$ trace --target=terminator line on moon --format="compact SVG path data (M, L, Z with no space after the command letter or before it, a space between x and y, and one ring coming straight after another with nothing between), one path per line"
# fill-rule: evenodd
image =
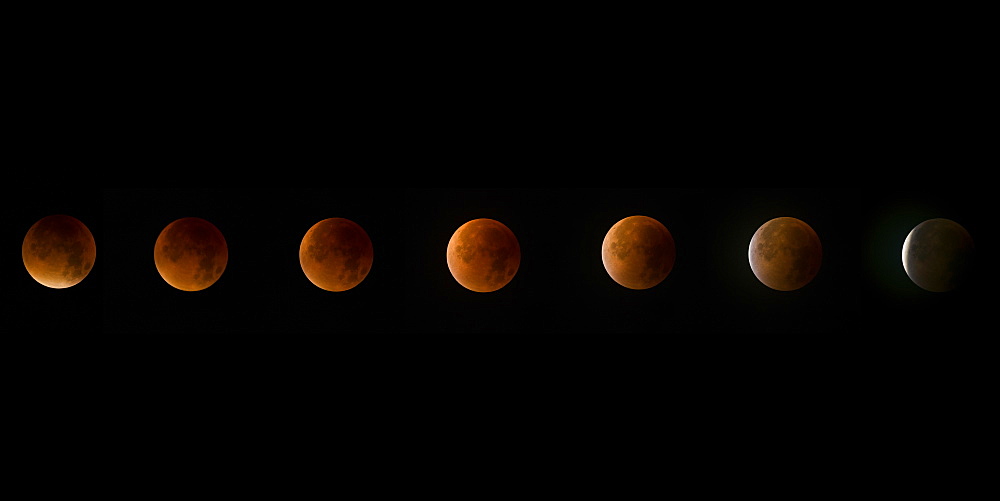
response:
M449 270L457 282L467 289L477 292L493 292L507 285L514 277L519 267L521 254L518 240L510 229L501 222L491 219L482 218L466 222L456 230L449 241L447 249L447 262Z
M627 288L639 290L651 288L664 280L672 270L676 257L675 242L669 230L657 220L646 216L637 215L624 218L613 225L606 235L602 245L602 260L606 270L614 281Z
M79 283L89 274L96 260L96 244L93 236L85 224L72 216L64 215L51 215L43 218L32 225L25 236L22 246L22 259L27 272L39 283L47 287L58 289L67 288Z
M792 217L778 217L765 223L754 233L749 246L748 257L753 274L765 285L778 291L790 291L798 289L806 285L818 274L822 261L822 246L818 236L811 226L800 220Z
M228 260L228 249L226 241L222 234L212 223L198 217L187 217L171 222L160 232L154 247L154 263L161 277L170 285L182 291L200 291L212 285L219 279L226 267Z
M925 221L913 228L904 240L902 251L902 264L907 275L918 286L931 292L945 292L955 289L967 278L974 254L975 248L971 235L963 226L949 219L938 218Z

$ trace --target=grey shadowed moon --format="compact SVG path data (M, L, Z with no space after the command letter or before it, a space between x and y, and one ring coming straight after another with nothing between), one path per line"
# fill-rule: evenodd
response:
M902 251L902 261L906 274L918 286L931 292L944 292L956 289L967 277L974 257L975 249L972 237L964 227L949 219L938 218L925 221L913 228L904 240Z
M470 290L477 292L493 292L507 285L515 275L519 267L521 253L518 241L513 232L508 227L496 220L482 218L469 221L458 228L449 241L447 251L447 263L450 271L458 283Z
M345 291L355 287L365 279L373 264L373 246L370 238L361 226L351 220L343 218L329 218L318 222L309 229L301 241L299 252L300 265L307 278L316 286L327 291Z
M676 256L675 242L669 230L657 220L646 216L637 215L625 218L615 223L605 236L602 246L602 260L606 270L614 281L627 288L638 290L647 289L655 286L664 280L673 268Z
M790 291L798 289L809 283L819 271L822 260L822 247L817 233L806 223L793 217L780 217L768 221L755 232L750 243L748 254L750 265L754 275L765 285L778 291Z
M164 228L159 235L154 246L154 263L161 277L170 285L182 291L200 291L212 285L219 279L226 267L228 260L228 248L224 236L212 223L198 217L188 217L173 221Z
M52 215L43 218L32 225L25 236L22 246L22 258L26 269L37 282L47 287L58 289L67 288L80 283L90 272L96 259L96 246L94 238L87 226L77 219L67 215Z

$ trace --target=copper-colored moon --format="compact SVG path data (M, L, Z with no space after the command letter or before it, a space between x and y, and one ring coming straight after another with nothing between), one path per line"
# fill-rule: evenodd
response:
M154 262L161 277L170 285L182 291L199 291L207 288L215 283L225 270L228 260L228 248L223 234L211 223L198 217L188 217L173 221L162 230L157 239L154 248Z
M447 251L447 261L450 272L459 284L470 290L477 292L493 292L507 285L515 275L519 267L521 254L518 240L508 227L496 220L482 218L469 221L458 228L449 241Z
M47 287L59 289L70 287L79 283L90 273L96 259L96 244L93 236L87 226L77 219L66 215L52 215L43 218L32 225L25 236L22 246L22 259L29 274L39 283Z
M792 217L780 217L768 221L755 232L750 243L748 255L751 268L756 277L766 286L781 291L790 291L798 289L809 283L819 271L822 260L822 246L817 234L807 223Z
M904 240L902 251L902 261L906 274L918 286L931 292L945 292L955 289L967 278L972 265L975 249L972 237L964 227L949 219L938 218L925 221L913 228Z
M651 288L664 280L673 268L676 257L675 242L670 232L664 225L654 218L638 215L625 218L614 224L605 236L602 247L602 259L605 268L614 281L627 288L639 290Z
M308 230L301 242L299 252L300 264L305 275L313 284L322 289L330 291L346 291L358 285L365 279L371 268L373 261L373 245L368 235L361 226L350 220L342 218L329 218L318 222Z

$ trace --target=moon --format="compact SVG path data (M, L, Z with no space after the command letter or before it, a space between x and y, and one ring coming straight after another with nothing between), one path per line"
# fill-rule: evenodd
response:
M76 218L66 215L49 215L34 223L27 232L22 245L22 257L24 265L31 277L43 286L58 289L68 288L79 283L89 274L96 260L96 244L93 236L87 226Z
M955 289L967 278L975 252L975 247L971 236L963 226L949 219L938 218L925 221L913 228L904 240L902 251L902 261L906 274L918 286L931 292L945 292Z
M605 268L613 280L624 287L637 290L648 289L655 286L664 280L672 270L676 257L675 242L669 230L657 220L646 216L637 215L624 218L613 225L604 238L602 249L602 259Z
M822 260L822 245L816 232L807 223L792 217L779 217L766 222L755 232L751 240L748 253L750 265L754 275L765 285L778 291L790 291L798 289L809 283L819 271Z
M215 283L225 270L228 260L228 248L223 234L211 223L198 217L188 217L172 221L160 232L154 247L154 262L161 277L170 285L182 291L199 291L207 288Z
M300 264L305 275L315 286L328 291L346 291L358 285L365 279L371 268L373 261L373 245L368 235L361 226L350 220L342 218L329 218L318 222L309 229L301 241L299 252Z
M457 282L468 289L477 292L493 292L507 285L515 275L519 267L521 254L518 241L513 232L501 222L491 219L482 218L468 221L457 229L449 241L447 249L447 261L449 270Z

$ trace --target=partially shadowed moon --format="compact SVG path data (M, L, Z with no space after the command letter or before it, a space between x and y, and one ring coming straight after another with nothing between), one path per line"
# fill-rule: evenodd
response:
M482 218L469 221L458 228L449 241L447 251L447 261L449 269L458 283L470 290L477 292L490 292L498 290L508 284L516 274L520 263L520 249L518 241L513 232L508 227L496 220Z
M52 215L43 218L32 225L25 236L22 246L22 256L25 267L31 276L39 283L47 287L59 289L70 287L79 283L90 273L96 258L96 246L94 238L89 229L78 219L65 215Z
M353 221L342 218L328 218L317 223L308 230L301 242L299 253L300 264L305 275L313 284L322 289L330 291L345 291L354 287L361 283L370 271L373 261L373 246L369 237L362 227Z
M822 247L818 235L808 224L798 219L790 217L780 217L768 221L755 232L750 243L748 254L750 265L755 276L765 285L773 289L784 291L796 290L808 284L818 273L822 260Z
M671 234L663 224L650 217L637 215L625 218L613 225L606 235L602 247L602 260L607 271L614 281L625 287L638 290L651 288L665 279L672 269L676 256L675 243Z
M161 276L169 285L184 291L200 291L212 285L219 279L226 267L228 260L228 246L222 234L212 223L200 218L188 217L173 221L162 230L157 239L154 248L154 261L157 269Z
M926 290L934 292L945 292L955 289L965 280L971 267L975 249L972 237L964 227L949 219L938 218L924 221L912 229L905 239L902 250L902 262L906 273L915 284Z

